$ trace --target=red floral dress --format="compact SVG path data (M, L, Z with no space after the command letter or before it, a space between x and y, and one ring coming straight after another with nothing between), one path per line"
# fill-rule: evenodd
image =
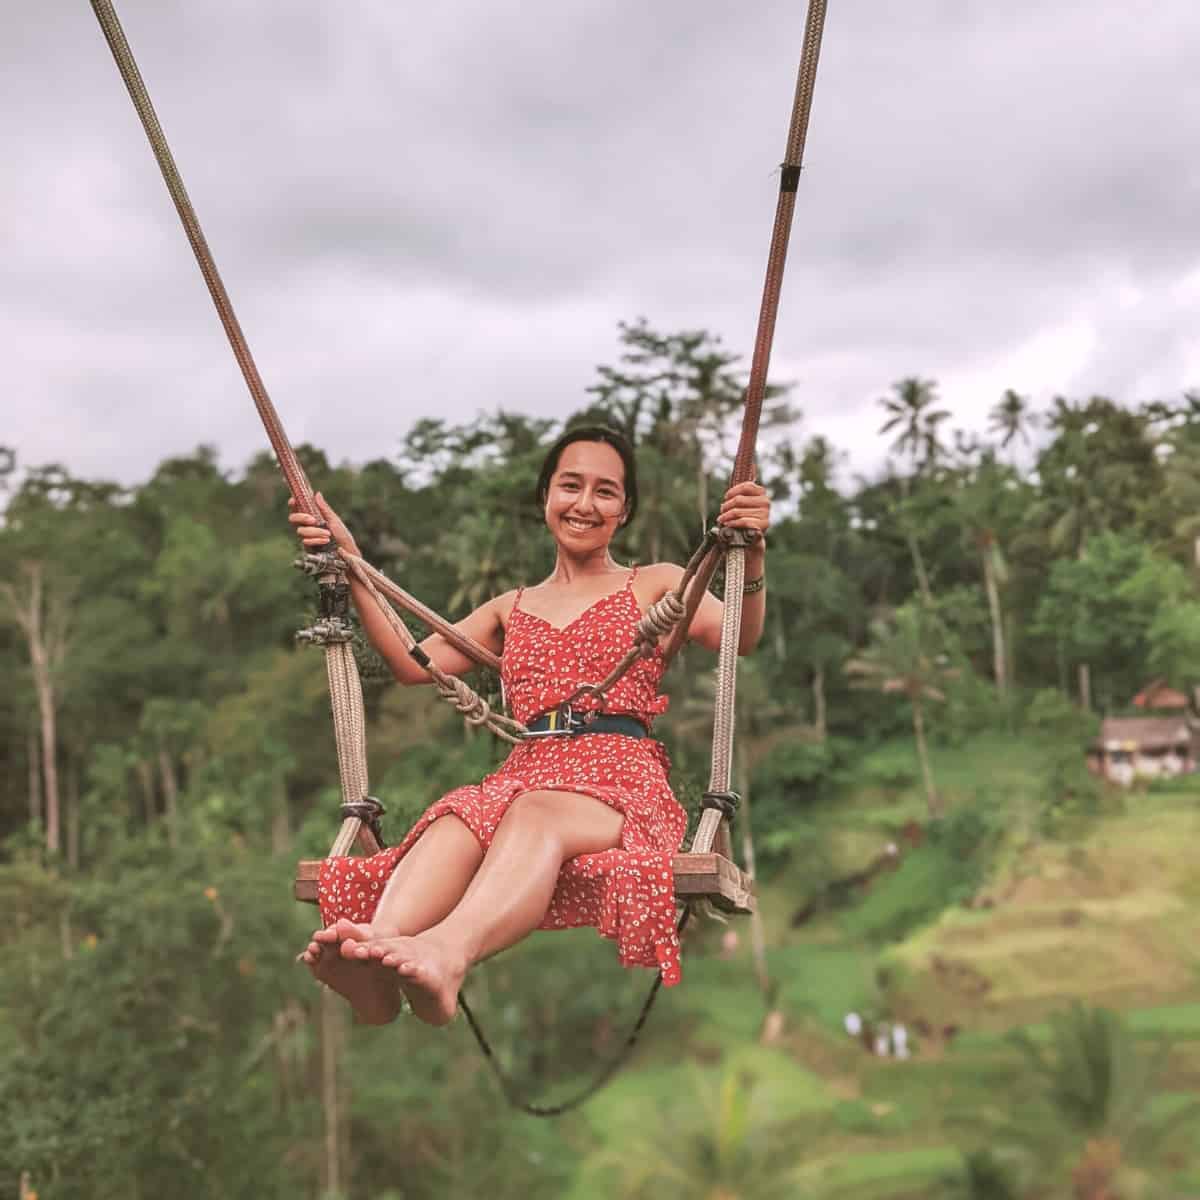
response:
M619 847L565 862L541 929L558 929L589 925L616 942L621 965L658 967L667 987L680 981L680 969L671 859L685 834L686 816L668 784L669 761L664 747L652 738L637 739L618 734L591 734L577 737L537 738L518 744L498 770L478 784L457 788L429 807L400 844L368 858L331 858L323 862L317 894L325 925L343 917L357 922L370 921L388 876L433 820L452 812L469 827L486 850L512 800L529 790L558 790L593 796L625 815ZM584 683L602 680L632 643L640 611L632 587L635 572L624 587L600 599L562 629L520 608L520 591L510 617L501 660L501 676L512 714L522 722L555 708ZM665 664L660 650L651 657L639 660L609 691L606 711L632 715L648 725L669 703L657 690ZM594 698L586 697L573 704L577 713L596 707Z

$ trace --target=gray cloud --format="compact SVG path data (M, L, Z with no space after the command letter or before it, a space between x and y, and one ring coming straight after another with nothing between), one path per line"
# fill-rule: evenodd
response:
M803 5L777 0L742 5L583 0L568 5L351 3L124 0L120 12L246 331L291 435L357 461L389 451L413 419L507 406L546 415L577 406L597 364L616 354L615 322L644 314L662 328L707 326L736 350L752 344L776 182L803 29ZM936 377L960 424L978 427L1005 386L1035 394L1102 391L1133 402L1200 384L1200 165L1199 9L1189 0L1166 0L1144 10L1112 0L916 0L908 5L832 0L776 346L775 375L796 381L807 433L826 432L865 470L882 459L874 400L906 373ZM162 457L210 440L235 467L262 446L262 436L135 118L87 5L44 6L25 12L0 50L6 168L1 211L0 331L9 368L0 440L16 444L26 462L60 460L80 473L142 479Z

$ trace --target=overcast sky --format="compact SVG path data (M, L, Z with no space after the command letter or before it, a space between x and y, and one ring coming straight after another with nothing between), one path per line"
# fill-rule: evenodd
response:
M749 355L805 18L804 0L597 0L406 3L388 0L121 0L119 12L262 373L291 437L355 462L391 453L416 417L466 418L499 407L552 416L580 407L597 363L615 359L617 322L643 316L663 331L703 326ZM882 461L877 400L903 375L934 377L958 424L978 430L1006 386L1034 397L1105 393L1130 403L1200 387L1200 7L1195 0L908 0L831 0L771 374L795 382L804 436L825 433L864 471ZM142 481L162 458L213 442L233 470L264 445L262 433L143 135L87 0L9 6L0 58L4 160L0 215L1 444L15 445L24 464L58 461L80 475Z

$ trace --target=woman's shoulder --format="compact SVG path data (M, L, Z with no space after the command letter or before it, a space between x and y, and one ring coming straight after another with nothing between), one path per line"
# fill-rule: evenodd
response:
M668 591L676 587L683 575L683 568L679 565L667 562L641 565L635 569L634 587L644 607L660 598Z
M485 604L499 620L502 626L506 627L513 611L518 605L521 595L526 589L522 587L516 587L493 598Z

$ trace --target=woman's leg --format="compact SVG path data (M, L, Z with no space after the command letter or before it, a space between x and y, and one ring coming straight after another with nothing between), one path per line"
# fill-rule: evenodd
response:
M384 937L348 949L358 959L373 958L398 971L402 986L417 1016L432 1024L445 1024L455 1013L459 988L468 966L515 943L539 926L547 910L563 862L582 854L598 852L619 845L624 815L592 797L561 791L532 791L517 797L500 823L490 847L459 903L448 914L417 936Z
M419 933L443 919L462 898L484 854L473 832L458 817L447 815L434 820L392 872L370 924L356 924L343 919L315 933L299 959L307 964L316 978L346 997L363 1023L380 1024L393 1020L399 1010L400 996L395 973L351 952L353 947L372 937Z

